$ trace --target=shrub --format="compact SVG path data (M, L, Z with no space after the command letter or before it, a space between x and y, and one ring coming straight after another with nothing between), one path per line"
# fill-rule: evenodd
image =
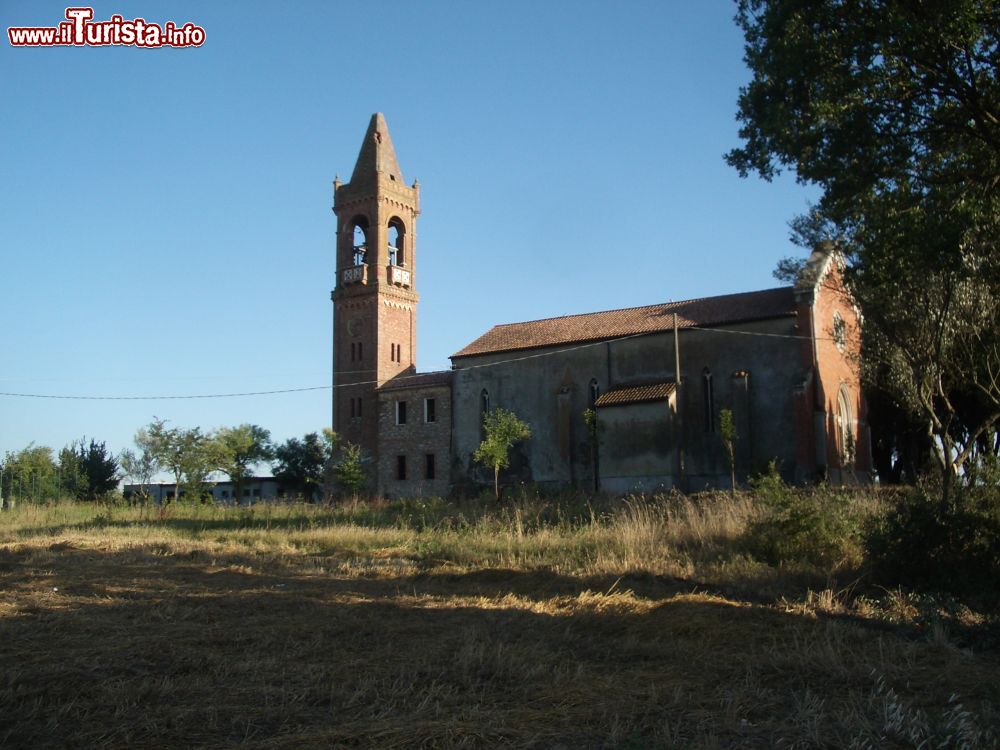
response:
M995 484L963 484L953 489L949 501L941 500L940 489L926 485L915 487L881 518L877 518L868 529L865 542L875 578L886 585L901 585L929 591L981 596L993 599L1000 597L1000 488Z
M772 461L766 474L750 481L762 510L762 515L747 527L746 540L751 554L771 564L805 563L831 570L849 562L856 562L860 559L859 524L850 511L850 504L847 496L828 487L811 490L800 490L785 485Z

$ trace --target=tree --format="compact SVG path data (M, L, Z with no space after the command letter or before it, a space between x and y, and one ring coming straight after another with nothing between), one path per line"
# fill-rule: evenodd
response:
M355 495L361 490L367 480L361 446L349 442L343 448L338 459L332 463L331 472L338 486L345 492Z
M725 452L727 461L731 474L731 491L734 496L736 492L735 465L735 445L738 438L735 425L733 414L730 409L722 409L720 412L720 435Z
M117 488L119 477L118 471L119 467L118 459L108 451L105 442L98 442L92 439L87 443L85 438L81 438L76 448L80 473L84 480L77 497L79 499L94 500L106 497L110 493Z
M799 180L820 186L824 192L814 211L796 226L799 242L834 239L849 263L844 278L864 314L863 355L866 382L876 384L924 422L946 482L971 458L1000 417L1000 253L995 252L1000 223L1000 10L992 0L911 3L904 0L878 0L860 5L830 0L740 0L737 20L746 36L746 59L754 78L740 93L739 114L743 144L726 157L744 176L753 171L769 180L783 168L793 168Z
M302 440L291 438L274 449L275 466L272 473L282 486L295 491L312 502L322 487L325 467L332 457L332 444L329 440L321 439L318 433L313 432L305 435Z
M186 429L166 426L166 420L156 418L146 429L146 435L152 456L162 468L174 475L175 498L179 498L183 491L199 497L202 493L204 481L213 470L213 457L207 437L201 433L200 428Z
M592 469L593 489L596 493L600 488L599 465L599 426L597 410L593 408L589 408L583 411L583 420L586 428L587 442L589 449Z
M227 475L234 484L234 493L237 500L242 497L242 489L246 480L252 476L252 468L261 462L269 460L273 457L273 449L270 443L270 431L256 425L244 424L235 427L222 427L210 439L209 451L211 451L213 466Z
M124 474L139 485L139 493L143 502L149 498L148 486L152 481L153 476L160 470L160 465L153 451L153 446L149 431L145 428L140 428L136 433L134 440L138 452L127 449L122 451L119 461Z
M70 444L61 449L58 455L58 464L59 484L62 494L76 499L85 498L89 487L87 479L76 444Z
M513 412L500 408L496 408L484 414L483 421L485 437L474 454L474 461L492 468L494 473L494 488L496 499L500 500L499 476L501 469L508 468L510 460L509 453L514 444L532 437L529 425L520 420Z
M30 443L27 447L17 452L7 452L1 465L2 490L0 494L9 501L13 498L26 499L36 502L56 498L59 493L58 470L52 456L53 452L51 448Z

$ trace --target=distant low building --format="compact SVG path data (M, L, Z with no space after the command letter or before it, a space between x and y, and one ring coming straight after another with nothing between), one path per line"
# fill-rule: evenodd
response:
M277 499L285 497L285 492L275 477L250 477L242 483L241 497L236 497L237 491L234 483L230 481L206 481L202 483L202 498L206 499L210 496L214 501L229 505L251 505L260 501ZM144 491L152 502L161 503L175 499L177 489L175 483L153 483L144 485L126 483L123 487L123 495L127 501L141 496ZM185 491L181 489L181 498L185 498Z

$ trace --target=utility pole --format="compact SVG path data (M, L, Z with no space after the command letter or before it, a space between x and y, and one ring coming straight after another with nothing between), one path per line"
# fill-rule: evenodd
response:
M675 374L675 394L677 434L677 461L679 489L686 491L684 478L685 471L684 429L682 395L678 318L676 312L673 315Z

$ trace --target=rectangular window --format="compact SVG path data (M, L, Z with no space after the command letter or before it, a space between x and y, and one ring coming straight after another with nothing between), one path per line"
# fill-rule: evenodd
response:
M397 455L397 480L406 480L406 455Z
M429 480L435 479L435 454L426 454L425 459L425 478Z
M406 401L396 401L396 425L402 425L406 424L407 418Z
M436 402L434 398L426 398L424 401L424 412L425 422L432 423L436 421Z
M260 488L256 488L252 490L252 493L254 497L260 497L261 493Z
M250 489L244 489L243 492L243 497L250 497Z
M390 355L391 361L395 362L396 360L396 346L393 342L390 345Z

